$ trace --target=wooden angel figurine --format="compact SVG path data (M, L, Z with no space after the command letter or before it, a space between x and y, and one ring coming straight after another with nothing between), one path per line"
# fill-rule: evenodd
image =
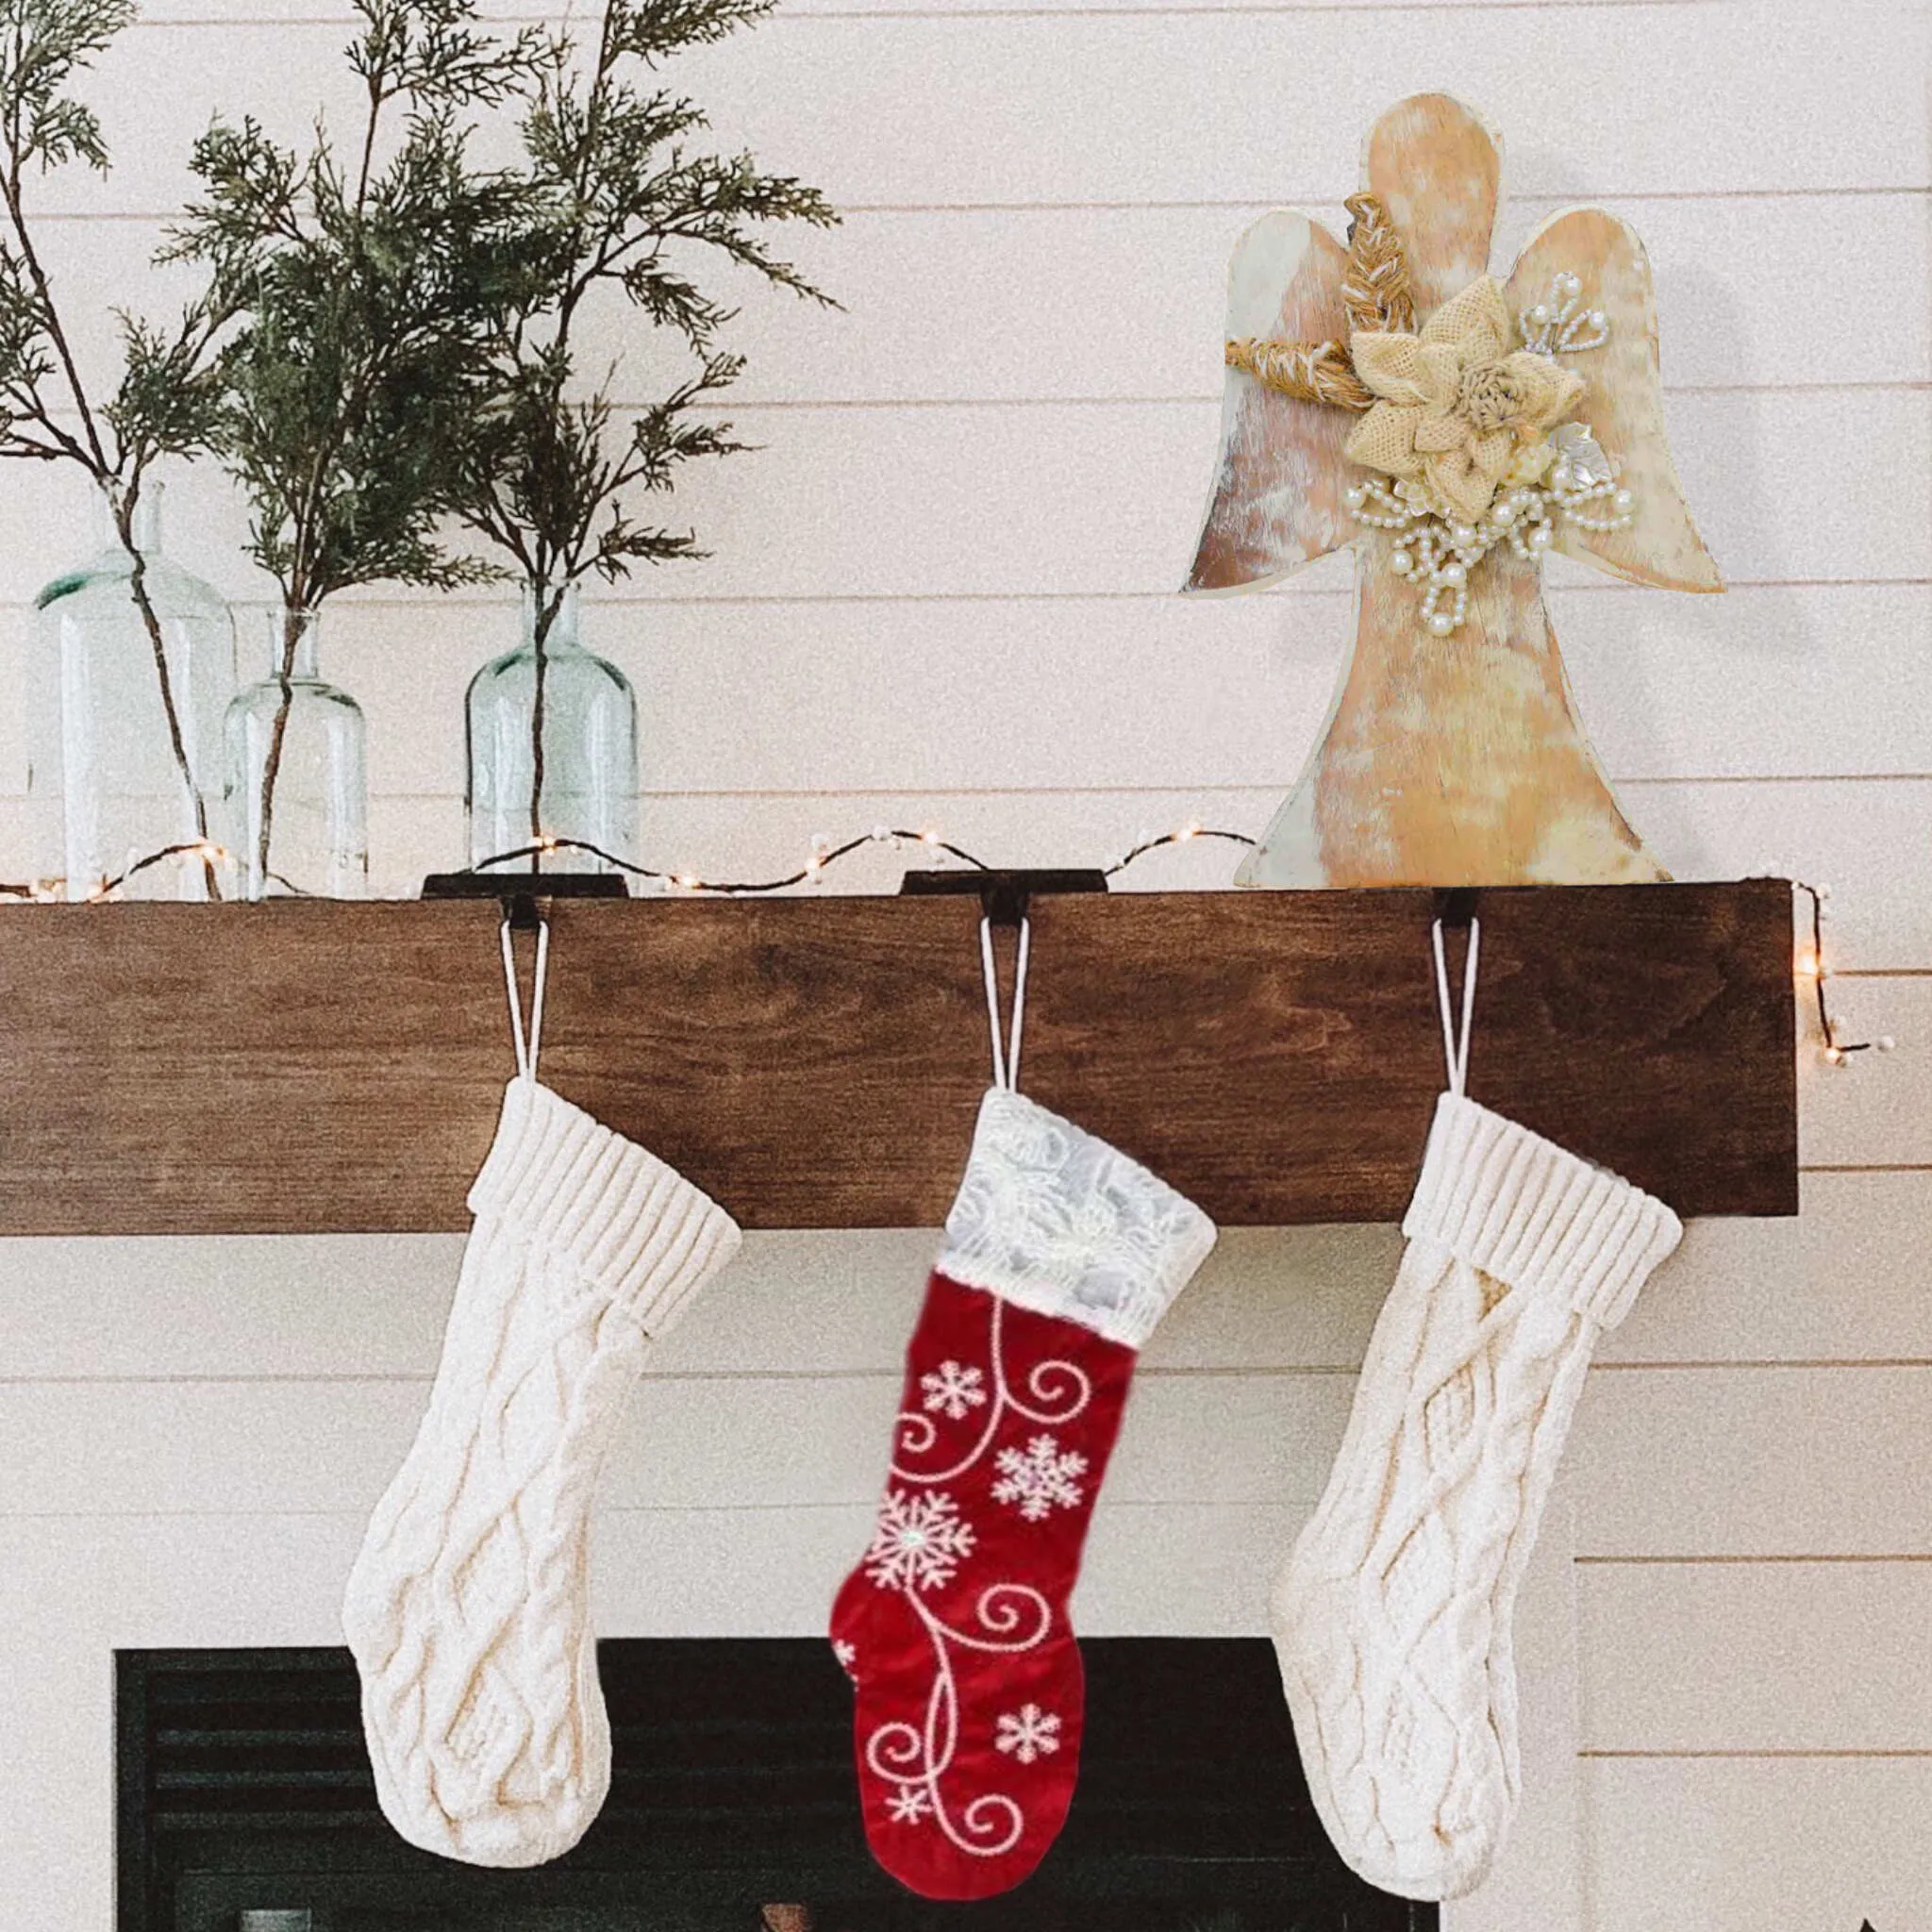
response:
M1541 556L1556 548L1634 582L1706 592L1724 588L1684 502L1664 435L1651 272L1628 225L1600 209L1569 209L1542 225L1501 284L1487 274L1500 176L1500 143L1471 110L1445 95L1418 95L1390 109L1371 130L1347 248L1301 214L1277 210L1244 233L1230 263L1222 443L1214 491L1186 590L1208 593L1262 587L1344 543L1357 546L1357 638L1319 746L1239 880L1262 887L1626 882L1667 876L1619 809L1584 735L1541 594Z

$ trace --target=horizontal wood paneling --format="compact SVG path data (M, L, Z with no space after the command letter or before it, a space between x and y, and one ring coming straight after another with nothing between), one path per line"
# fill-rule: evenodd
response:
M591 613L590 637L632 675L645 728L645 785L667 793L788 788L805 791L1037 788L1181 788L1202 781L1287 789L1315 740L1347 646L1351 593L1341 571L1332 594L1309 601L1251 597L1206 607L1179 596L1128 602L623 606ZM1932 585L1742 588L1724 598L1669 598L1663 610L1639 614L1627 596L1557 590L1550 603L1591 737L1612 778L1860 774L1917 769L1932 738L1932 696L1910 672L1912 641L1932 626ZM380 792L463 791L462 694L483 658L515 639L511 615L443 608L410 616L411 648L397 650L395 608L340 610L330 651L340 677L389 728L372 736L372 786ZM1014 662L1033 667L1023 681L1005 673Z
M367 1522L361 1513L144 1519L70 1516L8 1523L0 1551L7 1566L0 1599L12 1649L36 1660L71 1652L105 1672L108 1647L337 1643L341 1591ZM820 1635L836 1585L865 1549L874 1506L870 1502L769 1512L762 1526L743 1510L616 1510L600 1517L594 1541L594 1612L605 1636ZM1125 1506L1096 1513L1074 1608L1076 1627L1091 1634L1262 1635L1268 1581L1304 1511L1262 1507ZM1166 1552L1163 1564L1148 1564L1147 1549Z
M1760 1753L1932 1751L1932 1653L1924 1637L1932 1614L1932 1562L1782 1562L1721 1564L1582 1564L1577 1573L1585 1751Z
M1932 1172L1846 1174L1807 1173L1802 1179L1801 1214L1795 1221L1694 1221L1670 1267L1655 1278L1626 1320L1599 1348L1598 1362L1816 1361L1932 1361L1932 1297L1924 1292L1932 1237Z
M15 1444L15 1494L0 1500L0 1515L100 1513L131 1516L369 1513L403 1458L423 1413L427 1385L413 1383L186 1383L19 1385L0 1390L0 1413ZM900 1386L898 1374L784 1379L652 1380L640 1394L598 1494L605 1513L678 1510L741 1511L747 1537L773 1544L790 1509L838 1505L870 1508L884 1481ZM1149 1376L1138 1391L1107 1482L1108 1506L1311 1507L1320 1494L1354 1394L1351 1375Z
M284 1379L293 1377L425 1380L433 1371L461 1249L459 1235L0 1240L0 1382ZM1806 1174L1800 1217L1790 1220L1716 1219L1692 1223L1679 1255L1647 1288L1624 1324L1600 1344L1595 1390L1628 1365L1740 1361L1932 1362L1932 1297L1924 1293L1932 1173ZM754 1233L693 1315L653 1351L649 1375L896 1374L937 1241L931 1231ZM1223 1230L1214 1253L1151 1340L1140 1371L1148 1383L1188 1372L1356 1367L1402 1249L1393 1225ZM1592 1393L1591 1411L1613 1398Z
M1845 1038L1867 1041L1889 1034L1897 1041L1892 1052L1860 1054L1856 1064L1832 1068L1808 1052L1800 1060L1800 1158L1810 1165L1932 1165L1932 974L1845 978L1831 983L1831 1005L1842 1017Z
M769 830L745 858L773 864L816 829L868 810L841 793L905 800L916 820L922 793L951 793L945 813L1006 814L1000 837L1052 837L1056 813L1092 822L1091 856L1123 849L1146 814L1173 825L1135 792L1255 793L1234 807L1256 830L1288 786L1318 727L1347 639L1344 595L1197 603L1182 600L913 605L611 606L589 613L587 638L624 664L639 688L650 829L685 822L691 841ZM1932 722L1924 693L1893 672L1932 616L1932 587L1744 588L1721 600L1678 599L1641 625L1629 595L1559 590L1552 599L1587 723L1630 812L1677 870L1746 869L1770 854L1838 888L1843 925L1889 916L1874 900L1931 899L1891 841L1865 831L1885 795L1762 784L1911 772L1932 758ZM461 694L478 664L515 636L508 608L342 605L327 618L328 668L366 708L376 796L461 792ZM0 787L24 793L35 745L46 753L55 700L42 682L0 727ZM27 618L19 610L0 616L1 666L25 685L37 660ZM1932 963L1931 934L1902 952L1861 964ZM1926 797L1923 774L1896 802L1918 824ZM705 826L703 797L742 793ZM1010 660L1035 667L1017 687L1000 669ZM869 693L862 721L847 724L854 691ZM1022 797L962 804L1006 788ZM396 841L386 836L377 854L393 865ZM1749 789L1716 792L1711 776Z
M1915 1927L1932 1892L1932 1759L1586 1760L1582 1769L1591 1820L1591 1878L1599 1925L1623 1932L1757 1932L1763 1927Z
M681 595L772 598L1171 594L1178 590L1214 461L1217 405L1208 400L859 407L816 406L737 413L758 451L696 470L679 486L675 516L703 532L710 560L679 565L660 584ZM1720 567L1733 582L1932 577L1932 400L1922 391L1855 390L1842 391L1691 391L1671 398L1667 410L1681 479ZM75 541L47 533L86 529L89 485L62 465L58 473L0 475L0 603L28 604L52 574L72 564ZM219 476L194 470L180 486L170 518L178 559L236 596L267 597L272 587L238 570L247 520ZM1682 601L1662 592L1602 591L1650 606ZM1872 488L1872 451L1887 451L1887 487Z
M291 1237L0 1241L0 1329L9 1340L0 1383L103 1378L426 1377L433 1372L460 1254L460 1236ZM753 1233L701 1307L652 1351L647 1375L896 1374L938 1243L933 1230ZM1401 1247L1392 1226L1224 1229L1213 1253L1148 1344L1141 1373L1277 1366L1355 1367ZM141 1284L131 1309L125 1282Z
M1932 1362L1911 1367L1661 1368L1593 1374L1573 1441L1571 1476L1579 1499L1578 1553L1593 1557L1932 1555L1932 1489L1922 1478L1932 1460ZM1763 1283L1766 1295L1807 1287L1803 1276ZM1657 1285L1668 1293L1669 1273Z
M1204 602L1186 598L595 605L586 613L585 638L633 679L641 725L641 781L650 793L1182 790L1195 784L1286 791L1318 735L1350 633L1348 570L1323 570L1324 592ZM1723 597L1656 597L1573 585L1552 591L1550 605L1590 736L1611 780L1854 775L1923 771L1932 741L1932 695L1911 670L1913 645L1932 625L1932 585L1744 586ZM371 789L379 795L463 792L463 694L480 664L519 638L513 606L342 603L325 614L325 669L368 713ZM17 790L33 748L50 754L58 701L45 680L8 733ZM45 659L25 609L0 613L23 673Z
M710 106L721 142L750 141L764 160L816 180L836 202L866 205L1330 199L1354 187L1359 134L1391 101L1421 87L1447 85L1506 119L1513 190L1525 193L1681 192L1689 179L1704 192L1923 186L1926 103L1916 84L1924 28L1908 11L1888 11L1884 42L1842 32L1825 8L1780 15L1779 57L1750 75L1754 125L1777 128L1777 140L1747 139L1712 104L1738 98L1738 40L1684 6L1511 11L1476 34L1464 8L1404 11L1398 39L1380 43L1351 10L1091 17L781 16L753 35L678 62L677 76ZM71 169L45 185L48 208L166 211L186 197L185 156L215 107L253 109L277 136L300 138L319 105L343 115L352 94L337 25L214 24L131 32L104 59L91 95L109 129L140 127L146 164L99 179ZM1641 113L1574 111L1578 87L1604 100L1602 75L1625 73L1629 49L1644 47Z
M855 209L835 231L780 236L782 248L843 305L825 312L721 272L721 286L742 308L729 337L751 359L732 403L1218 397L1225 273L1235 238L1267 205L1249 208L1147 207ZM1666 389L1890 385L1932 379L1932 347L1915 323L1929 279L1924 193L1699 196L1611 202L1643 237L1657 277ZM108 299L163 313L194 285L192 268L149 268L167 224L141 216L48 222L42 250L73 317L86 366L107 375L118 335ZM600 371L623 355L614 393L628 403L645 399L657 352L649 331L624 308L587 310L586 362ZM1847 331L1835 278L1814 272L1825 258L1883 261L1895 299L1868 307ZM1496 259L1505 264L1558 203L1553 198L1512 197L1498 224ZM1338 185L1306 210L1343 233Z
M1932 1506L1915 1474L1932 1460L1932 1366L1830 1368L1665 1368L1592 1374L1570 1450L1578 1556L1599 1562L1688 1558L1932 1557ZM17 1383L0 1387L0 1421L15 1449L0 1516L97 1512L128 1516L368 1512L400 1462L423 1412L427 1384L416 1381L186 1382ZM742 1510L756 1538L789 1508L870 1503L882 1483L899 1383L898 1370L755 1376L650 1376L599 1493L607 1510ZM1355 1392L1350 1372L1162 1373L1154 1364L1140 1383L1107 1488L1108 1506L1311 1507L1322 1491ZM1647 1451L1658 1441L1673 1444L1669 1464L1652 1469Z

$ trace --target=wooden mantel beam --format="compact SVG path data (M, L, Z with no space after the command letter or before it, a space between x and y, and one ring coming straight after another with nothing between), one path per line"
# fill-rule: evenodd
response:
M456 1230L466 1224L464 1194L491 1137L510 1055L493 904L284 902L257 907L147 905L26 908L0 915L0 1234ZM566 902L555 906L541 1074L554 1088L667 1158L756 1228L938 1224L953 1193L990 1061L973 897ZM1022 1088L1150 1164L1226 1225L1398 1219L1411 1186L1443 1066L1429 960L1430 892L1324 891L1048 897L1035 901ZM1656 1191L1686 1214L1789 1214L1797 1208L1790 896L1780 881L1484 891L1472 1094Z

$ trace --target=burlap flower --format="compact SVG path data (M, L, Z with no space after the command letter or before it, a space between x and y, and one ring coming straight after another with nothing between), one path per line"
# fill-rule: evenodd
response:
M1582 377L1560 368L1548 357L1520 350L1509 354L1510 320L1501 291L1491 279L1482 276L1436 310L1419 332L1357 332L1351 337L1351 359L1363 385L1377 398L1350 437L1343 452L1352 460L1402 480L1423 478L1454 516L1472 524L1481 517L1521 458L1575 407L1583 389Z

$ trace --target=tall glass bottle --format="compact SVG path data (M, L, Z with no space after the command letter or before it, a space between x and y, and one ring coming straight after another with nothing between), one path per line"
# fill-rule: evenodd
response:
M97 553L86 566L50 581L36 600L38 622L58 683L58 755L45 763L61 797L67 896L84 900L117 879L125 897L202 899L222 896L222 874L216 863L190 856L128 872L139 861L164 849L210 841L222 781L222 719L235 682L234 633L229 610L215 590L167 559L160 547L160 485L149 481L134 509L131 549L124 542L107 493L97 497Z
M347 693L323 680L319 670L320 611L274 608L265 615L268 675L241 691L229 706L225 721L228 824L250 899L296 894L346 898L365 896L368 884L366 730L362 709Z
M467 789L471 863L554 840L578 841L625 858L634 855L638 780L636 704L630 683L617 668L582 646L576 587L525 586L522 644L481 667L466 696ZM527 869L601 871L612 869L592 854L568 849L533 857Z

